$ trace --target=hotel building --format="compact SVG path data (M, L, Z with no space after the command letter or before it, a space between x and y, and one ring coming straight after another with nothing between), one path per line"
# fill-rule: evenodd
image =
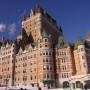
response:
M2 86L6 86L6 85L8 81L8 86L9 86L13 85L14 73L13 74L14 70L13 72L14 65L13 67L14 64L13 64L15 60L14 57L15 53L14 50L15 46L13 42L9 40L5 41L3 41L1 46L0 49L0 85Z
M23 19L21 27L22 27L21 33L14 42L12 42L9 40L3 40L0 44L0 86L7 86L5 85L12 86L38 86L44 88L44 87L53 88L57 87L64 88L72 88L72 90L73 90L76 88L86 88L86 87L90 88L90 34L89 32L85 40L83 40L80 38L77 39L75 43L70 43L65 40L63 34L61 27L58 27L56 20L55 20L43 9L38 5L36 5L31 11L31 13L26 14Z

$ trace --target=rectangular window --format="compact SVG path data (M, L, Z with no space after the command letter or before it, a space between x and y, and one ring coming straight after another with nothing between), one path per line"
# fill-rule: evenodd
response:
M46 42L49 40L45 39L45 43Z
M81 51L84 51L83 47L82 49L81 47Z
M45 58L43 58L43 62L45 62Z
M32 80L33 79L31 75L30 80Z
M85 59L84 55L83 57L82 55L82 59Z
M47 45L44 46L47 47Z
M48 58L46 58L46 62L48 62Z

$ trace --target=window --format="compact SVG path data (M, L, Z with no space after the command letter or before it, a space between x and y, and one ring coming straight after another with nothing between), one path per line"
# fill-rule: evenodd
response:
M26 67L28 65L25 63L23 63L23 67Z
M47 70L49 70L49 66L47 66Z
M84 55L83 57L82 55L82 59L85 59Z
M9 72L9 68L8 66L8 70Z
M44 74L43 78L46 78L46 74Z
M68 78L67 73L62 73L62 78L67 78L67 76Z
M40 47L41 48L42 48L41 44Z
M36 75L35 78L36 80Z
M31 75L30 80L32 80L33 79Z
M66 66L64 66L64 70L66 70Z
M26 70L23 70L23 73L26 73Z
M43 70L46 70L46 66L43 66Z
M68 88L69 86L69 82L68 81L64 81L63 84L63 88Z
M49 40L45 39L45 43L46 42Z
M18 80L19 82L19 77Z
M43 58L43 62L48 62L48 58Z
M46 48L48 45L45 45Z
M62 69L63 71L66 70L66 66L62 66Z
M67 79L68 77L68 72L67 74Z
M23 81L26 81L27 80L27 76L24 76L23 79Z
M48 62L48 58L46 58L46 62Z
M81 51L84 51L83 47L82 49L81 47Z
M44 55L45 55L44 51L43 54Z
M81 82L80 81L76 81L76 88L81 88Z
M50 70L52 70L52 66L51 65Z
M43 58L43 62L45 62L45 58Z
M60 51L60 55L61 57L61 53Z
M62 78L64 78L63 72L62 74Z
M48 55L48 51L46 51L46 55Z
M64 73L64 78L66 78L66 73Z
M47 78L49 78L49 74L47 74Z
M51 55L51 52L49 52L49 55Z

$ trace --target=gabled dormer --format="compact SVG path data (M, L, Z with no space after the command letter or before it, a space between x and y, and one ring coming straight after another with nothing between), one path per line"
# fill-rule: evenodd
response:
M22 54L24 50L20 47L18 53L19 54L21 55Z

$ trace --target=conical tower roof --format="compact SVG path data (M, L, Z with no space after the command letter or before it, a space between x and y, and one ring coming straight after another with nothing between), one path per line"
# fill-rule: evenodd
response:
M48 38L48 35L46 31L44 29L42 32L42 37L44 38Z
M66 42L63 36L59 36L57 45L56 46L56 47L61 48L63 48L69 46L69 43Z
M80 37L78 37L75 43L74 47L76 50L79 45L84 45L84 42L82 38Z

